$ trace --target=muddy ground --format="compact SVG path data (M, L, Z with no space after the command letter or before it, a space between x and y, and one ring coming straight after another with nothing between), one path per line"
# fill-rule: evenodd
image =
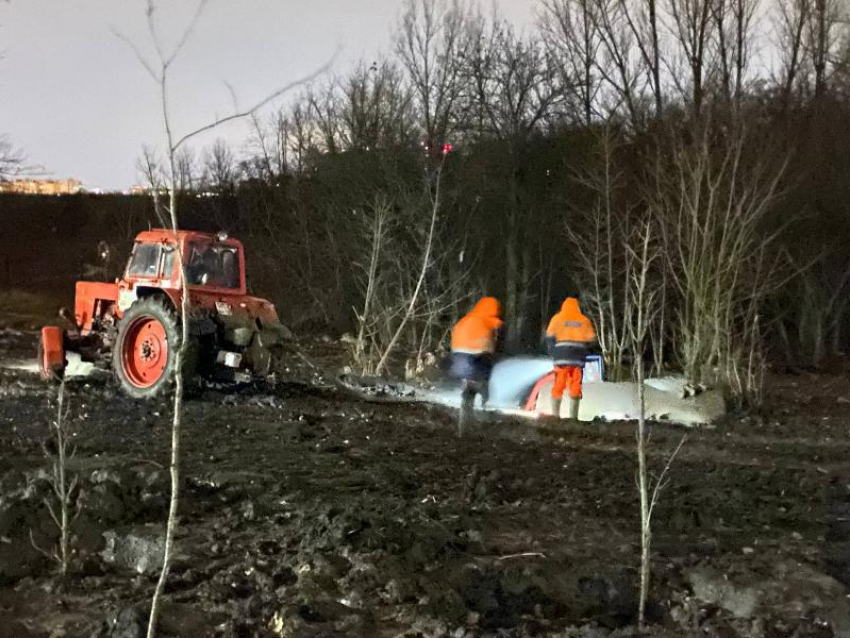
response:
M481 422L478 436L457 440L450 410L419 404L368 403L322 381L310 368L293 363L285 380L272 392L198 391L188 403L184 436L185 480L177 558L168 587L160 636L621 636L633 634L639 552L633 424L591 424L560 430L538 430L523 420L500 417ZM850 386L847 375L802 375L773 378L766 414L733 417L714 428L691 431L669 473L654 515L653 579L649 610L651 636L850 636ZM51 497L44 443L53 414L47 388L27 373L0 371L0 637L91 636L121 638L140 637L161 554L159 535L167 504L170 415L167 403L136 403L119 396L109 379L68 382L70 428L77 452L69 467L78 480L70 575L59 578L54 564L34 547L51 548L57 534L43 499ZM659 470L686 430L658 425L652 433L652 466ZM33 346L30 333L0 332L0 357L20 356Z

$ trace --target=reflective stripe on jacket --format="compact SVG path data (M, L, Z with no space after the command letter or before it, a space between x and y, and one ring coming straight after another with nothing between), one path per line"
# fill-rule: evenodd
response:
M573 342L556 342L551 349L551 354L553 361L556 365L583 367L587 356L590 352L586 344Z

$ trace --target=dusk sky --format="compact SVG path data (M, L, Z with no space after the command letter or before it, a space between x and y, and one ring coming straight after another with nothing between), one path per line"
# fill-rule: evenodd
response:
M8 134L13 143L25 151L31 163L41 165L54 178L81 178L86 188L126 189L138 181L135 164L143 144L157 144L161 139L156 88L127 45L112 33L119 31L151 52L142 0L15 0L0 3L0 132ZM228 114L233 102L225 83L233 85L243 107L274 89L321 67L340 48L334 71L343 72L359 57L371 58L391 47L391 30L403 3L399 0L212 0L174 70L173 98L174 118L179 130L208 121L216 115ZM190 16L195 2L163 2L158 15L164 40L171 42ZM528 22L533 12L532 0L498 0L504 15L521 24ZM218 136L238 144L245 137L246 124L233 124L201 139L200 145L210 144Z

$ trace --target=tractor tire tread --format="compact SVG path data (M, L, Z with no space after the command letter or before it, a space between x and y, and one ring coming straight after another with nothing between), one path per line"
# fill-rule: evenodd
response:
M175 383L176 353L180 347L181 333L180 324L176 313L170 304L154 297L139 299L125 312L118 326L118 333L112 353L112 369L117 382L123 392L134 399L151 400L159 397L168 391ZM150 387L140 388L129 381L123 369L122 349L128 327L136 318L147 315L156 319L164 326L169 345L168 353L169 359L161 379ZM190 341L182 372L184 379L190 379L194 377L196 357Z

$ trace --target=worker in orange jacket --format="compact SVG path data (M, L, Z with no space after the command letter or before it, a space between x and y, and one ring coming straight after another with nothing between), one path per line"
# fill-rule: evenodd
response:
M592 343L596 340L596 334L590 321L581 311L577 299L569 295L563 303L560 311L552 317L546 332L546 338L555 368L555 379L552 390L553 407L552 412L556 418L560 417L560 408L565 389L570 399L569 418L578 419L579 406L582 395L582 380L584 365Z
M483 404L487 403L489 378L492 370L494 357L501 344L502 324L500 303L494 297L484 297L478 301L474 308L455 325L451 334L451 376L462 381L462 399L459 426L460 435L464 432L465 424L471 419L475 396L480 393Z

